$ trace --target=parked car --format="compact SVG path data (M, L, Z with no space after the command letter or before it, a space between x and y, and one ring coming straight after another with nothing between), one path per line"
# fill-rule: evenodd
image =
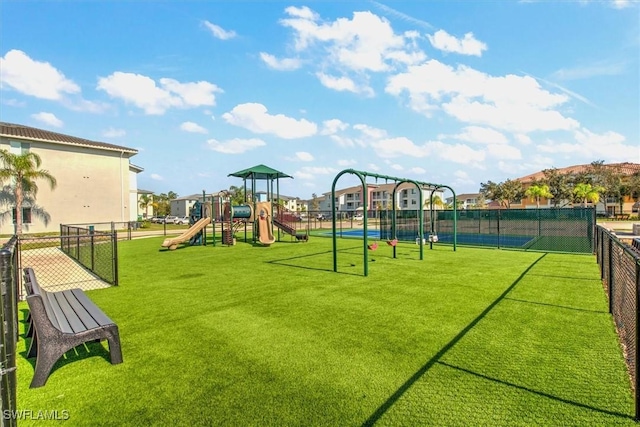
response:
M150 219L149 221L153 223L163 223L164 221L165 216L155 216L151 218Z
M364 220L364 216L362 214L358 214L353 217L353 220L358 221L362 221Z
M174 221L175 224L184 225L184 224L188 224L190 219L189 216L183 216L181 217L177 217Z
M165 217L163 222L167 224L171 224L176 222L174 221L178 218L175 216L170 215Z

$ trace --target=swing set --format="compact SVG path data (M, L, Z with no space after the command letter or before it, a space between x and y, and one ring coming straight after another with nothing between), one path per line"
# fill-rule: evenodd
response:
M433 203L434 193L441 189L449 189L453 194L453 201L457 200L455 192L450 186L419 181L351 169L345 169L336 175L333 182L331 194L332 212L336 213L336 199L335 188L340 177L346 174L351 174L357 176L362 184L363 194L363 226L364 230L363 237L363 275L368 277L368 258L367 251L371 245L368 242L367 223L368 225L368 187L366 183L368 178L375 178L377 183L378 179L384 179L386 184L392 180L395 184L392 195L392 210L391 233L387 242L393 249L393 258L396 258L397 229L396 224L397 213L396 200L397 190L401 184L408 183L415 185L419 195L418 226L418 238L416 242L419 243L419 259L424 260L424 223L423 192L425 188L431 189L430 198L430 236L429 240L430 248L433 249L433 243L437 238L435 234L435 223ZM336 217L335 213L332 217L333 263L333 271L338 273L337 252L337 236ZM457 245L457 206L454 202L453 229L453 250L456 251ZM374 242L376 249L378 244Z

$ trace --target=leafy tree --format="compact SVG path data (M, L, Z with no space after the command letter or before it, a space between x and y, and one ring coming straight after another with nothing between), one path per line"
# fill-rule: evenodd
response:
M604 188L598 186L594 187L590 184L584 183L580 183L575 186L573 192L576 199L581 201L585 208L588 202L596 203L599 201L601 192L604 191Z
M512 180L508 179L502 184L502 196L506 203L507 208L510 209L511 203L519 201L524 197L524 191L523 186L521 181L517 180Z
M565 202L565 204L569 203L573 198L572 188L573 189L572 182L573 178L571 174L563 174L556 168L542 170L544 177L543 182L548 185L550 194L552 195L551 201L554 207L560 207L561 203Z
M508 179L504 182L500 183L496 183L489 181L486 183L481 183L480 193L487 199L499 202L501 206L503 206L509 209L511 207L511 203L521 200L524 196L524 190L521 182L517 180L512 180Z
M172 191L169 191L167 195L167 197L169 201L174 200L178 198L178 194Z
M434 195L433 198L433 206L437 209L438 207L442 208L445 204L439 195ZM431 206L431 202L430 198L426 198L424 202L424 208L428 210Z
M503 206L503 190L501 185L497 183L493 182L489 180L487 183L481 183L480 189L479 191L482 196L487 200L497 201Z
M15 233L21 236L23 223L22 210L25 198L32 197L34 201L38 192L37 180L43 180L47 182L52 190L57 186L57 179L47 170L40 169L41 163L41 158L36 153L30 152L19 155L13 154L6 150L0 150L0 180L4 181L8 180L12 180L12 189L14 194L15 206Z
M552 199L553 195L549 190L549 186L543 183L534 183L525 191L525 195L536 201L536 206L539 210L540 204L540 198Z
M319 211L319 208L320 202L316 193L313 193L312 195L311 208L312 211Z
M476 202L473 206L474 208L479 209L485 209L486 207L486 200L484 195L482 194L478 194L478 195L476 198Z
M230 199L231 204L234 205L240 205L245 204L247 200L245 192L243 187L230 186L229 190L228 191Z

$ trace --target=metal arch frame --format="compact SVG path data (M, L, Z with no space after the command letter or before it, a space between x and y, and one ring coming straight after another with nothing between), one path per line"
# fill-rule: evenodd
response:
M433 195L435 191L441 188L448 188L453 194L454 205L453 230L453 249L456 250L457 236L457 207L455 191L449 186L440 184L436 184L384 175L351 169L345 169L337 174L333 180L331 194L332 218L333 269L337 273L337 240L335 188L338 180L343 175L348 173L357 176L361 181L363 192L363 203L365 207L363 214L363 228L365 231L363 234L363 272L365 277L368 276L368 258L367 254L368 238L368 225L368 187L366 183L367 176L379 179L391 180L396 182L392 196L393 211L392 222L392 235L394 239L396 235L396 203L395 199L397 188L404 183L411 183L415 185L419 192L420 207L419 212L419 230L420 260L423 260L424 248L422 238L424 231L423 221L424 215L422 189L421 185L433 188L430 196L431 230L433 230ZM394 246L394 259L396 256L396 249ZM432 242L430 242L430 248L432 248Z

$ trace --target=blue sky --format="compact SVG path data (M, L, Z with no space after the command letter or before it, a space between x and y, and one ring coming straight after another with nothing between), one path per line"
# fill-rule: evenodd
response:
M349 168L452 186L458 193L477 192L481 182L507 180L552 167L562 167L599 160L640 162L640 9L638 3L623 0L611 1L321 1L299 2L259 1L3 1L0 5L0 120L139 149L131 161L145 169L139 176L139 188L182 195L221 190L243 182L226 175L262 163L295 177L280 182L280 194L305 198L328 191L338 171ZM346 174L338 183L339 188L356 183Z

